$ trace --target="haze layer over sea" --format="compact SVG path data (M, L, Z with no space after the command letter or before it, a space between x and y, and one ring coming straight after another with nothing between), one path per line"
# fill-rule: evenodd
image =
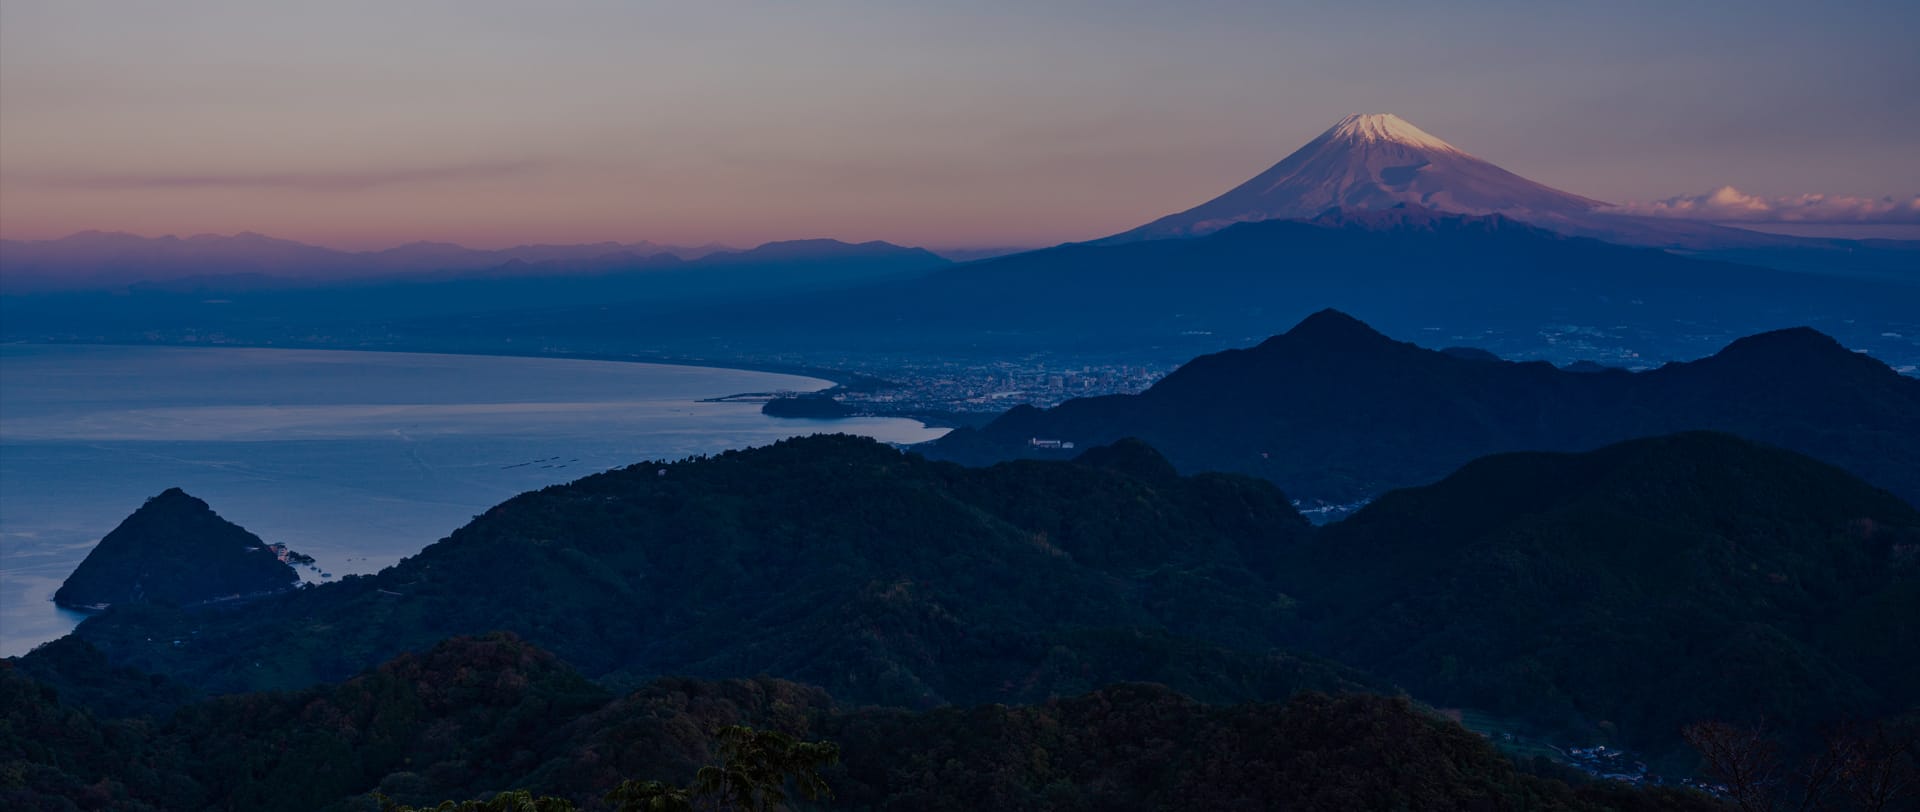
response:
M945 433L905 419L785 420L761 416L758 403L708 403L701 399L746 392L816 391L831 383L793 375L685 366L513 357L229 348L0 345L0 656L17 655L69 631L83 616L54 608L50 595L99 539L148 498L175 485L208 502L215 511L262 537L319 559L306 578L375 572L447 535L479 512L518 493L646 460L710 453L823 431L854 433L896 443L920 442Z

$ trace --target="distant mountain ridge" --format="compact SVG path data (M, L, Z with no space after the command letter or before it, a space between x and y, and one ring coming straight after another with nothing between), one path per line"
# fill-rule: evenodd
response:
M1077 244L957 265L919 250L843 244L818 260L767 250L680 260L615 257L607 266L556 273L540 266L369 279L317 288L250 288L192 284L90 293L0 296L0 339L25 341L286 343L318 337L323 346L512 353L536 346L567 352L697 357L717 362L801 357L811 366L834 367L851 358L977 360L1041 352L1070 361L1167 365L1255 341L1324 307L1359 314L1388 334L1478 344L1505 356L1629 365L1702 356L1736 336L1806 324L1899 366L1920 365L1920 286L1771 270L1568 236L1502 215L1459 215L1408 205L1397 208L1327 212L1311 221L1243 222L1202 237L1101 245Z
M1346 502L1433 481L1480 455L1517 450L1584 450L1630 438L1698 429L1726 431L1793 449L1833 463L1920 505L1920 383L1809 328L1781 330L1739 339L1711 357L1639 373L1622 371L1570 372L1542 363L1516 363L1467 357L1396 341L1343 313L1329 309L1253 347L1194 358L1141 394L1072 400L1048 410L1019 406L980 429L960 429L924 447L929 456L972 463L1056 454L1032 445L1032 438L1061 439L1086 447L1137 436L1164 452L1183 472L1214 470L1261 475L1307 503Z
M952 264L926 250L875 242L854 244L831 240L772 242L750 250L712 253L688 261L666 254L643 256L623 252L586 259L510 260L498 266L474 270L427 270L320 281L303 277L192 277L86 290L15 292L0 297L0 333L32 340L111 340L143 344L176 332L214 332L280 346L295 336L325 336L349 346L367 346L355 332L369 329L391 341L398 323L414 320L440 330L476 331L486 341L504 341L502 349L465 343L450 348L434 337L404 347L418 351L508 351L539 343L536 336L502 328L493 314L542 313L577 307L592 315L566 317L576 324L604 317L611 307L640 307L654 314L684 312L694 303L743 303L860 286L921 275ZM664 319L650 318L621 325L622 332L635 335ZM693 326L705 336L711 325L703 323Z
M564 245L532 244L500 249L475 249L444 242L415 242L380 250L350 251L322 247L256 234L145 237L121 232L88 231L53 240L0 240L0 292L62 290L244 277L312 285L362 281L371 278L421 276L436 272L489 273L566 273L714 258L727 262L754 262L846 256L870 258L887 252L918 251L877 241L855 244L825 239L775 241L746 250L716 244L688 247L642 241L631 243L606 242Z
M739 321L735 343L764 340L786 352L798 342L833 340L841 347L923 345L966 351L1042 352L1069 347L1162 362L1182 360L1331 307L1362 314L1396 335L1434 328L1445 334L1500 333L1528 342L1527 354L1541 351L1541 334L1596 326L1655 359L1698 357L1700 334L1742 335L1793 324L1816 324L1857 346L1913 352L1910 343L1881 335L1904 332L1920 306L1920 286L1839 278L1703 260L1566 235L1503 215L1464 215L1399 204L1390 209L1329 211L1313 219L1238 223L1201 237L1108 244L1074 244L944 268L931 273L811 298L653 317L653 323ZM545 331L577 330L603 316L585 313L526 328Z

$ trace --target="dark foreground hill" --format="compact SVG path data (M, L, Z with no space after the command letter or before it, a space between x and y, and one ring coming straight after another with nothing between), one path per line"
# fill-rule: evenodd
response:
M1635 437L1702 429L1732 432L1829 461L1920 505L1920 383L1809 328L1782 330L1740 339L1711 357L1645 372L1573 372L1542 363L1518 363L1431 350L1392 340L1345 314L1325 310L1255 347L1196 358L1141 394L1077 399L1047 410L1019 406L981 429L960 429L925 447L927 455L971 463L1059 454L1032 446L1033 438L1068 440L1084 447L1137 436L1160 450L1183 471L1230 471L1262 476L1304 502L1348 502L1399 487L1432 482L1480 455L1517 450L1584 450Z
M53 596L59 605L71 608L97 608L126 603L192 604L230 597L285 591L298 584L297 572L258 537L214 513L206 503L174 487L150 499L99 542Z
M765 678L714 682L670 678L613 699L547 654L506 636L451 640L421 654L403 656L340 684L287 693L248 694L194 704L162 720L105 720L60 702L55 693L0 663L0 802L12 809L372 809L373 790L417 805L517 788L571 798L587 809L605 808L600 796L624 778L685 782L712 754L716 731L729 724L745 724L838 743L844 760L824 773L837 798L813 808L848 810L1140 810L1229 809L1616 810L1713 810L1721 807L1701 794L1592 784L1577 787L1519 772L1484 739L1400 698L1306 693L1286 703L1209 707L1157 686L1121 685L1028 707L987 706L916 713L840 706L818 689Z
M1274 650L1293 606L1271 585L1282 548L1302 541L1311 529L1276 488L1257 479L1224 475L1180 477L1150 449L1132 443L1074 464L1024 463L981 470L928 461L861 438L821 436L674 464L644 464L510 499L419 554L381 573L251 602L239 612L125 606L92 619L77 632L113 660L215 692L302 686L335 679L448 636L510 629L598 678L772 674L820 685L851 701L919 707L951 702L1028 701L1132 679L1162 682L1209 701L1283 697L1303 687L1345 688L1359 679L1342 668Z
M226 608L119 607L81 625L74 637L100 648L108 667L131 667L209 692L298 687L345 678L381 660L452 635L512 630L607 684L629 685L663 673L725 678L763 674L821 685L848 701L899 706L1041 701L1123 681L1157 681L1203 701L1232 702L1385 684L1361 674L1380 673L1425 701L1495 712L1557 741L1605 743L1671 755L1690 721L1762 719L1804 735L1842 717L1878 717L1920 704L1915 558L1920 518L1910 505L1829 465L1725 435L1698 433L1630 442L1583 454L1518 454L1481 460L1438 485L1392 493L1345 522L1314 531L1269 483L1227 475L1178 476L1167 461L1135 441L1089 451L1076 463L1024 461L971 470L850 437L817 437L675 464L633 466L509 500L429 549L382 573ZM72 647L29 654L20 667L57 684L80 669L49 667Z
M1832 720L1898 713L1920 698L1920 511L1826 464L1724 435L1695 433L1627 442L1585 454L1521 453L1482 458L1434 485L1393 492L1322 532L1281 580L1300 605L1312 649L1392 678L1424 700L1479 709L1568 730L1604 730L1640 747L1671 746L1682 725L1705 719L1761 721L1783 729L1813 730Z

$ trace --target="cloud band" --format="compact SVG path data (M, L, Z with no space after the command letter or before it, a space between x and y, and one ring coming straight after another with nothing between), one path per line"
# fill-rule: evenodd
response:
M1920 224L1920 196L1874 198L1813 194L1779 197L1767 197L1743 193L1730 185L1706 194L1673 197L1646 203L1629 203L1615 208L1622 214L1724 222L1833 224Z

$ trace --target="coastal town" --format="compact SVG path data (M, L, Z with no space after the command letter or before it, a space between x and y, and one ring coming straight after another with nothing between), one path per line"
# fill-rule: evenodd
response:
M1074 398L1140 393L1171 371L1175 365L1112 364L1063 364L1046 358L1023 361L968 363L931 361L924 364L894 364L872 372L838 373L839 384L821 392L780 391L734 394L714 400L740 402L763 402L786 398L829 398L839 405L830 417L872 416L913 418L934 425L978 425L1019 404L1047 408ZM786 414L824 418L826 413Z
M890 370L888 376L897 386L869 391L846 389L839 398L850 407L872 414L908 416L922 412L994 415L1016 405L1053 406L1072 398L1137 393L1146 389L1172 369L1172 364L1165 367L1130 364L1064 366L1037 360L1026 362L996 362L973 364L932 363Z

